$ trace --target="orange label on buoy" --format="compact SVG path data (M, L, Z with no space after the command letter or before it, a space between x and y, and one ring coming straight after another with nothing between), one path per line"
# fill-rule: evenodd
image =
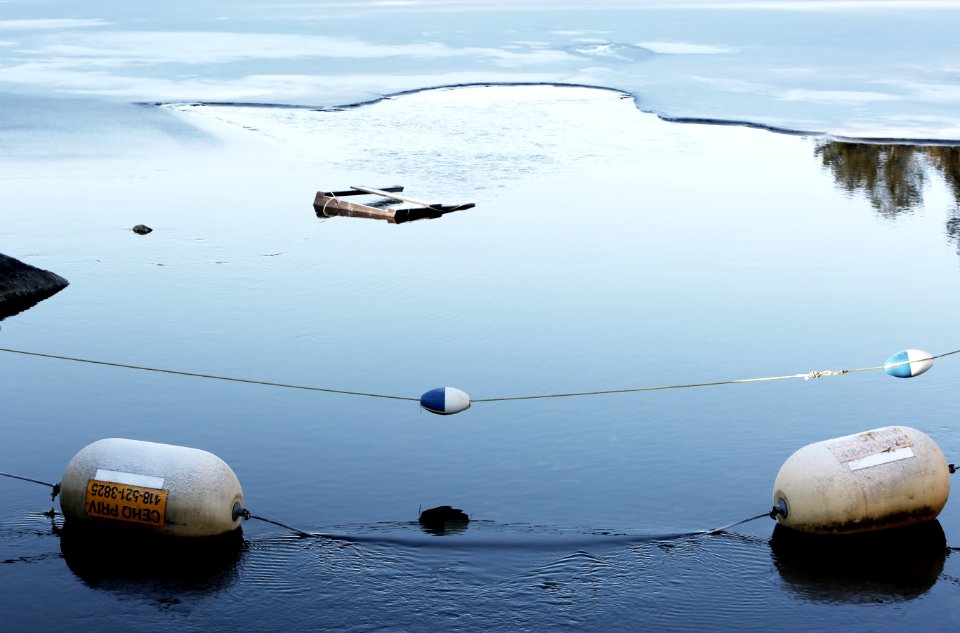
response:
M89 480L86 494L85 509L88 516L118 520L161 527L165 524L165 514L168 490L93 480Z
M846 463L884 453L889 453L913 446L912 440L901 430L896 428L859 434L843 441L827 446L841 463Z

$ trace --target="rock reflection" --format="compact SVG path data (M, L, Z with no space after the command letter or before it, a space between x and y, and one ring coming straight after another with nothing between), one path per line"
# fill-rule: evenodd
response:
M936 583L942 572L948 551L944 533L938 520L921 525L856 535L814 535L797 532L778 524L775 528L770 543L773 561L787 587L803 598L816 602L860 604L910 601L923 595Z
M61 552L68 568L83 582L90 587L117 593L123 596L138 597L154 603L160 608L169 608L172 595L178 603L218 593L233 585L237 581L239 563L247 546L239 529L227 535L199 538L175 538L134 535L118 530L95 531L67 524L60 531Z
M946 224L946 232L960 254L960 146L917 146L913 145L834 142L820 142L814 150L823 167L831 172L837 186L850 194L863 193L881 216L892 218L922 206L924 188L932 171L940 175L955 199Z

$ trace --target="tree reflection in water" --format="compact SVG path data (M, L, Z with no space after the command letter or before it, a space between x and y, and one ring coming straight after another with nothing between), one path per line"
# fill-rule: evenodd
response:
M946 230L949 237L957 246L957 251L960 255L960 147L929 147L928 154L930 161L941 173L954 198L954 205L946 224Z
M930 171L935 171L943 178L955 200L946 223L946 234L960 252L960 146L924 146L893 144L873 144L830 141L818 143L814 154L819 157L823 166L831 171L836 185L850 194L863 193L880 215L890 218L912 211L923 204L923 190Z

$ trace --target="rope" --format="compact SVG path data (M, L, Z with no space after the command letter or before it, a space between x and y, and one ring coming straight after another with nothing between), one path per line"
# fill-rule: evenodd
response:
M267 518L252 514L246 509L239 510L239 516L246 520L250 519L254 519L269 523L283 528L293 532L302 537L314 537L319 535L309 533L277 521ZM0 476L42 485L52 488L51 502L59 494L61 487L60 483L54 484L35 479L3 472L0 472ZM47 516L54 516L55 512L52 508L49 513L43 513Z
M766 517L773 518L774 514L768 511L758 515L745 519L720 527L703 532L708 535L712 535L727 531L731 528Z
M793 379L802 379L806 381L822 377L843 375L849 373L872 371L891 368L927 360L932 360L960 353L960 349L949 352L914 360L909 360L894 364L848 369L816 371L789 375L684 384L590 391L548 394L544 394L472 399L471 403L512 401L555 398L577 397L599 395L693 388L758 382L775 381Z
M303 538L348 538L350 537L327 536L315 533L310 533L288 525L278 521L252 514L248 510L243 509L239 516L245 520L254 519L280 527L290 531ZM775 518L774 512L768 511L760 514L725 525L714 529L685 533L671 536L682 537L690 537L703 535L708 536L716 535L727 531L734 527L766 517Z
M326 213L326 208L328 204L332 201L336 200L337 198L333 193L331 190L330 194L331 194L328 198L326 202L325 202L321 211L324 216L327 217L333 217Z
M0 472L0 476L46 486L51 488L51 502L52 504L61 491L61 484L59 483L54 484L36 479L26 477L3 472ZM55 514L53 507L52 507L49 513L44 513L51 517Z
M254 519L275 525L293 532L299 536L305 538L319 537L320 535L309 533L277 521L246 512L244 516L245 519Z
M35 479L7 473L3 472L0 472L0 476L1 476L42 485L52 488L58 488L60 484L54 484Z
M919 359L903 361L895 364L848 369L815 371L788 375L695 383L562 393L513 396L472 399L471 403L497 402L576 397L681 389L794 379L810 380L824 377L887 369L924 361L938 359L960 353L959 349ZM355 396L406 401L419 402L420 398L311 386L290 384L268 381L224 376L88 359L7 348L0 348L0 352L10 353L89 364L224 381Z
M419 398L407 397L383 394L290 384L259 380L223 376L176 370L156 368L129 364L103 361L5 348L0 348L0 352L5 352L81 363L146 371L168 374L233 382L329 393L387 399L419 402Z

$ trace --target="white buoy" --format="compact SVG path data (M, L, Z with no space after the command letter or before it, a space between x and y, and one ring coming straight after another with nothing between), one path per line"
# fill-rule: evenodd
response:
M82 449L68 463L61 482L61 509L68 523L75 522L90 526L99 524L140 528L156 533L172 536L201 537L228 533L239 527L241 518L238 513L244 503L241 486L232 469L220 458L206 451L185 447L126 439L113 438L96 441Z
M889 375L900 378L908 378L917 376L929 370L933 365L932 355L922 350L910 349L906 349L891 356L884 364L884 370Z
M441 415L448 415L458 413L470 407L470 398L466 393L458 389L450 387L443 387L433 389L424 393L420 399L420 403L423 408L433 413Z
M781 467L774 484L773 502L777 520L784 526L803 532L825 534L855 533L922 523L935 519L947 501L950 484L949 467L939 446L924 433L910 427L898 426L878 429L810 444L795 452Z

